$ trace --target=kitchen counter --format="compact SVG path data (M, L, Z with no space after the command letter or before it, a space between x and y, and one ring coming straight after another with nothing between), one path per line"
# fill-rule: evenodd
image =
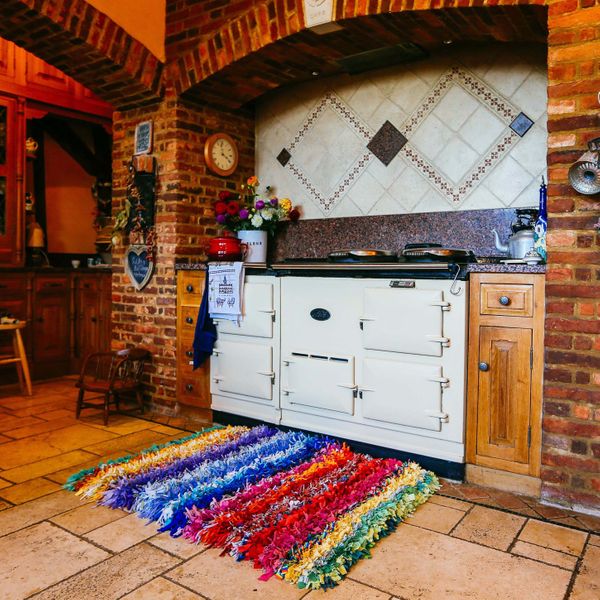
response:
M21 273L50 274L79 273L89 274L96 273L102 274L103 273L112 273L112 266L100 267L80 267L76 269L72 267L55 267L51 266L37 267L25 266L27 267L10 267L1 269L0 273Z
M510 264L500 263L472 263L467 266L467 271L470 273L517 273L544 274L546 271L546 265L544 264L533 265L509 263Z

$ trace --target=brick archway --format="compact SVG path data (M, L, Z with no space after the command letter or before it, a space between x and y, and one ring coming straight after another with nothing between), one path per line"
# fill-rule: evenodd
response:
M52 2L37 0L3 0L0 4L0 36L14 42L70 76L96 93L99 97L118 108L130 107L156 99L161 95L162 63L144 46L108 17L83 0Z

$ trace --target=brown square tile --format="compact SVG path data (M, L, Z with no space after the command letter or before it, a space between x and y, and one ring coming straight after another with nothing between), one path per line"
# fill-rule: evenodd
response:
M68 467L71 473L75 471L75 466L91 459L98 461L98 456L80 450L76 450L46 459L38 461L34 463L4 471L2 475L13 482L18 483L46 475Z
M449 533L452 529L465 515L465 511L437 504L429 503L429 502L417 508L417 509L406 521L408 524L444 533Z
M434 494L427 502L441 505L463 511L464 512L468 511L474 504L446 496L442 496L438 494Z
M589 544L592 545L596 546L600 546L600 535L592 534L589 539Z
M578 559L574 556L525 542L521 541L517 541L512 550L512 553L517 555L522 556L567 569L572 571L575 567Z
M75 401L73 401L73 405L72 409L61 408L47 412L44 412L37 415L40 418L49 421L61 418L65 418L70 417L75 418Z
M389 600L390 596L387 592L381 591L349 579L346 579L333 589L321 590L316 590L309 593L303 600Z
M134 447L141 445L147 447L157 443L162 443L165 438L162 434L145 428L144 430L129 434L120 436L94 445L88 445L83 449L94 454L102 455L120 450L125 454ZM101 432L113 436L113 433Z
M188 600L201 599L202 597L162 577L158 577L130 593L122 597L122 600Z
M465 517L451 535L465 540L478 543L501 550L507 550L525 521L526 518L479 506L475 506Z
M0 490L0 495L3 499L7 500L13 504L21 504L40 497L44 496L61 489L61 485L43 478L39 478L14 485L11 487Z
M600 547L594 546L588 546L584 555L583 560L574 584L569 600L598 600L600 597Z
M577 556L581 553L587 537L587 533L557 525L540 521L534 519L530 519L525 526L519 536L520 540L532 543L540 546L549 548Z

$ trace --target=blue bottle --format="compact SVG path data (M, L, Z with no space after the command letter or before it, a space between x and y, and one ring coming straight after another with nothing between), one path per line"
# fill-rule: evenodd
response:
M539 211L534 230L534 248L543 260L543 262L547 262L547 248L546 244L547 224L547 188L543 176L539 192Z

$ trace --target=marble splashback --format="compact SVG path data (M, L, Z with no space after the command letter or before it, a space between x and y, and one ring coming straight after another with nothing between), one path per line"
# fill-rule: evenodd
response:
M504 243L510 232L510 225L515 219L515 209L492 209L467 211L338 218L301 220L296 223L283 223L273 241L269 239L269 262L275 262L290 258L322 258L332 251L351 248L374 248L399 252L407 243L436 242L448 247L471 249L479 256L498 256L491 230L496 228Z
M305 219L316 219L537 206L539 180L546 171L547 128L546 124L547 76L544 50L535 47L500 45L453 48L425 60L361 74L323 79L275 91L257 104L256 137L257 174L262 183L273 186L277 195L289 197L301 206Z

